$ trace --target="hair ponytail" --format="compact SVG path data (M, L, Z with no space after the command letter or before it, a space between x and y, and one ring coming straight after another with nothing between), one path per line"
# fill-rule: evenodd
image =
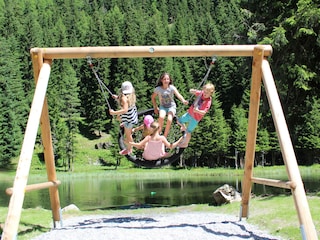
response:
M155 122L152 122L150 126L152 130L151 136L154 136L159 129L159 127L160 127L158 122L154 121Z

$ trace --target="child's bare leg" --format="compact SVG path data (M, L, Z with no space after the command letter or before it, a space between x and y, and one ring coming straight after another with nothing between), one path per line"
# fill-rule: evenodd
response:
M132 128L124 128L125 132L126 143L127 142L133 142L132 133ZM132 150L132 146L128 144L126 144L126 148L130 153Z
M159 115L158 124L159 122L159 131L161 134L163 126L165 117L166 115L166 111L162 110L160 110Z
M180 122L179 121L178 119L177 122L177 123L181 128L180 127L181 131L186 131L186 127L185 124L184 124Z
M165 137L167 137L169 133L171 126L173 118L173 115L170 111L168 114L166 126L164 134Z
M191 137L191 133L188 132L186 135L185 139L180 143L182 144L179 144L179 147L184 148L188 147L188 143L190 142Z

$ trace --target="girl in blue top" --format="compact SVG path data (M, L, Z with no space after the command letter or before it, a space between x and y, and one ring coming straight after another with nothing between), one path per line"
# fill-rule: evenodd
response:
M164 118L168 115L165 129L164 136L167 137L170 129L173 118L176 113L176 104L174 100L175 95L183 104L187 105L188 103L173 84L173 82L169 74L165 72L160 77L158 80L157 85L151 97L152 102L155 114L159 115L159 119L158 119L160 131L161 133L164 122ZM158 96L159 100L159 109L158 107L156 99Z

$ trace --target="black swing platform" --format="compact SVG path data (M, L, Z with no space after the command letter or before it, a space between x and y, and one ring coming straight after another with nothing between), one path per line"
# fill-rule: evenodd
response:
M184 152L185 148L176 148L174 153L168 157L155 160L146 160L141 157L143 156L133 155L125 155L126 158L137 166L139 166L149 168L155 168L164 166L169 165L173 163L178 160L183 152ZM153 115L151 116L155 117L153 109L149 109L142 111L138 112L139 125L140 124L142 124L144 116L149 115ZM120 149L122 150L126 148L124 142L124 132L123 128L120 128L118 142ZM176 137L181 135L181 133L176 134L178 133L177 132L173 130L171 135L172 136L168 136L168 141L172 142L176 140L170 138ZM133 136L135 142L140 142L138 141L142 140L142 134L140 130L140 133L137 133L137 136ZM171 129L172 128L173 128L175 124L175 119L172 123ZM179 127L179 132L180 130L180 125Z

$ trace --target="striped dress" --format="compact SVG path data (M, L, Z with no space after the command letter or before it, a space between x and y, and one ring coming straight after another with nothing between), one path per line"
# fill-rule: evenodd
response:
M129 107L128 111L125 113L121 115L121 121L122 123L126 123L137 124L138 122L138 118L137 109L135 105L134 105L130 107Z

